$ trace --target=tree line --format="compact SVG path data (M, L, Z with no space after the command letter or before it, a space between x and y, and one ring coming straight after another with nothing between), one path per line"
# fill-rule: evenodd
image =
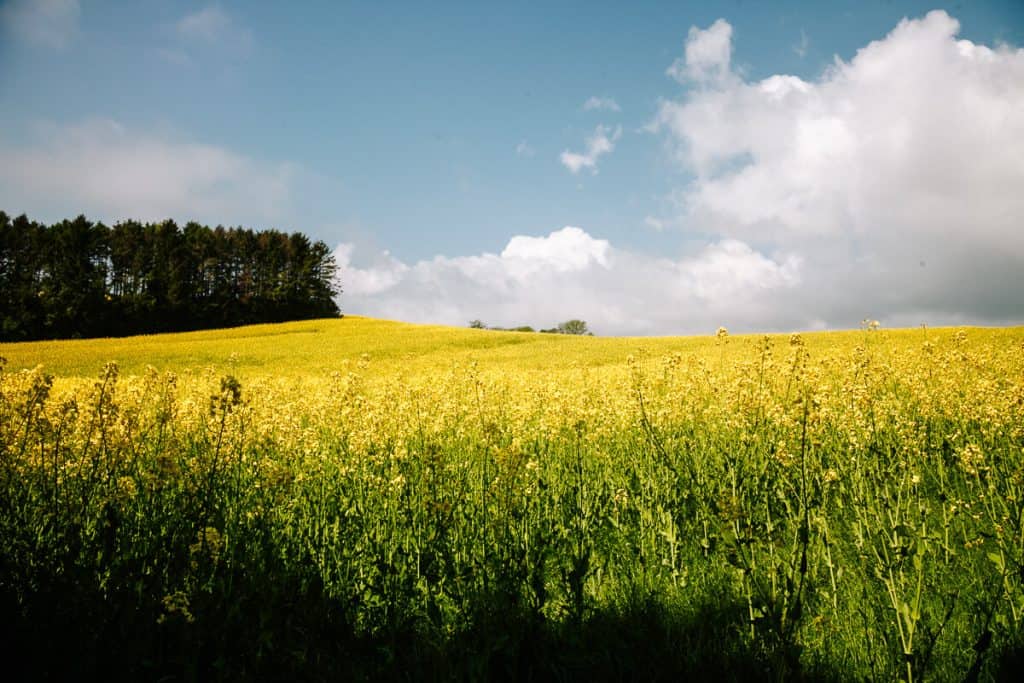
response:
M126 220L109 227L81 216L46 226L23 215L12 219L0 210L0 340L11 341L56 338L111 336L188 330L334 316L340 314L334 298L340 291L335 283L336 264L328 246L301 233L204 226L191 221L180 228L173 220L153 223Z
M540 333L561 334L593 336L593 333L589 330L586 322L578 319L574 319L560 323L555 327L539 330ZM488 326L478 319L469 322L469 327L475 329L485 329L499 331L530 332L538 332L533 327L528 325L511 327Z

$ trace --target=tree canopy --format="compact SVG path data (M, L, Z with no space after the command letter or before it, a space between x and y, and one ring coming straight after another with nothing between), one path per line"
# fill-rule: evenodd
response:
M590 335L590 332L585 321L577 319L574 319L558 324L557 331L562 334L579 335Z
M120 222L111 227L80 217L46 226L21 215L12 219L0 210L0 340L11 341L51 338L108 336L175 331L332 316L340 314L334 299L340 292L335 283L336 265L329 248L321 241L314 242L302 233L203 226L191 221L181 228L172 220L156 223Z

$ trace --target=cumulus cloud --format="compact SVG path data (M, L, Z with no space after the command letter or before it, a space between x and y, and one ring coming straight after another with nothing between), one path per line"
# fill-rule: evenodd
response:
M66 48L78 34L81 9L78 0L13 0L0 8L0 23L8 34L25 41L46 47L57 49Z
M116 121L101 119L67 126L39 125L35 139L14 143L0 136L0 205L9 211L24 212L42 220L54 220L81 213L108 221L129 218L160 220L167 218L193 218L213 223L229 222L258 225L288 217L291 192L300 169L289 163L271 164L254 160L222 147L129 129Z
M607 97L592 96L584 102L583 107L584 111L599 110L605 110L615 112L621 112L619 104L613 98Z
M566 150L561 153L560 161L571 173L576 174L583 168L590 169L593 173L597 173L597 164L599 157L613 151L615 144L621 136L622 128L617 125L615 129L602 125L598 125L593 133L586 141L586 151L582 153L577 153Z
M599 334L641 334L715 330L719 324L762 325L774 324L768 306L774 297L785 295L800 283L800 259L789 255L768 256L735 239L716 242L691 255L674 259L649 256L617 248L571 225L544 236L513 236L499 254L490 253L452 258L441 256L407 265L387 252L369 255L365 263L356 264L357 249L351 244L341 244L335 252L343 288L342 307L346 312L404 320L462 325L475 318L497 326L529 325L550 326L567 319L582 318Z
M935 11L920 19L904 20L888 35L860 49L848 63L839 59L814 82L779 73L759 81L746 81L730 67L731 27L721 19L706 30L691 28L684 58L669 69L670 75L693 86L682 99L662 102L653 127L662 133L682 167L696 178L675 191L682 223L700 233L800 255L802 285L773 307L783 319L789 310L842 327L868 313L890 324L973 320L999 322L1024 320L1024 232L1019 228L1024 204L1024 54L1024 50L1004 46L991 47L957 39L959 23L943 11Z
M1024 192L1024 51L1005 45L992 47L957 39L958 23L942 11L899 23L892 32L858 51L848 62L838 59L814 81L783 74L749 81L731 65L733 28L723 20L690 30L684 54L667 72L687 87L678 99L662 101L651 128L660 134L687 178L671 195L678 212L645 220L651 229L685 229L690 250L672 256L644 254L619 247L570 226L543 236L515 236L501 252L404 262L387 253L365 254L348 243L338 248L345 310L353 313L462 325L475 318L496 325L546 325L581 317L602 335L707 332L721 325L744 331L854 327L867 316L889 326L1024 322L1024 229ZM611 151L622 130L599 126L582 153L564 152L561 161L572 173L595 168L599 157Z

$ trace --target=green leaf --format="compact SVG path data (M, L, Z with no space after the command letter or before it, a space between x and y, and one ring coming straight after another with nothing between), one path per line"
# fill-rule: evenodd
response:
M1001 553L991 552L987 554L988 559L992 561L1001 572L1005 571L1005 565L1004 560Z

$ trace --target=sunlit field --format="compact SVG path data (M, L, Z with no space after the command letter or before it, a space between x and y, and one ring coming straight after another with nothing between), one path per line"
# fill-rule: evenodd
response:
M993 680L1011 676L1024 647L1024 328L863 329L845 332L661 338L597 338L450 328L348 318L145 337L0 344L0 598L15 662L62 677L80 673L136 679L381 678L472 679L637 679Z

